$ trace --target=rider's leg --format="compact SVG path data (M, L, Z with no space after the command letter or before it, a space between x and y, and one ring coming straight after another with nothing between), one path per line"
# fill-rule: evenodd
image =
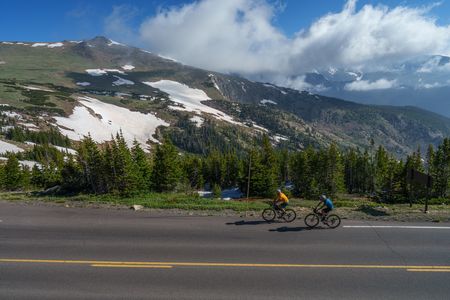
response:
M326 207L327 208L325 208L321 211L322 217L322 221L326 220L326 218L330 210L330 209Z

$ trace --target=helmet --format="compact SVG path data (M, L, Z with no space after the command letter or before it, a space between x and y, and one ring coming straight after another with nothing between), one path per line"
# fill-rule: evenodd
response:
M327 199L326 195L322 194L319 198L321 199L319 200L325 201Z
M277 193L281 193L282 192L281 189L277 189Z

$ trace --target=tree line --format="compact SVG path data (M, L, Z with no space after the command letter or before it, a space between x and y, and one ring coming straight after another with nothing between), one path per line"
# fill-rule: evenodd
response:
M381 146L364 149L341 149L335 144L319 149L311 147L296 151L274 148L268 136L264 136L261 141L242 154L230 147L225 151L211 149L207 154L201 155L182 153L167 139L153 147L151 153L146 153L136 140L130 148L120 132L107 144L99 145L88 135L76 147L77 155L63 154L48 145L37 145L26 153L10 154L6 162L0 165L0 189L5 190L32 189L46 189L58 185L62 194L75 194L79 193L132 195L137 193L156 192L185 192L206 189L214 190L216 194L223 189L239 187L244 196L257 197L272 197L277 188L283 188L295 196L310 198L325 193L332 196L341 193L371 195L392 202L406 201L413 193L417 196L423 196L425 192L421 187L412 185L406 180L407 170L412 168L432 175L434 179L431 194L436 197L448 197L450 177L450 139L445 139L436 149L430 145L424 157L419 149L402 160L389 153ZM20 167L19 159L34 159L41 163L32 168Z

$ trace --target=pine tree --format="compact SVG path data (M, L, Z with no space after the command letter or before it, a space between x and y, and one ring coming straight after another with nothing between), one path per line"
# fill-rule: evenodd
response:
M278 162L273 148L267 135L266 134L263 138L262 154L261 159L261 163L263 167L263 173L266 175L263 175L263 189L259 191L261 195L267 197L273 197L276 191L279 186L279 180L280 176L279 175Z
M151 186L150 178L151 180L151 167L147 157L144 151L136 140L134 140L132 150L131 148L132 159L137 171L137 186L138 190L143 191L148 191Z
M62 183L61 182L62 189L65 193L69 193L69 194L82 192L88 189L87 184L84 180L83 171L81 167L76 162L72 155L69 154L67 158L61 171ZM33 169L33 174L37 172L41 173L37 170Z
M326 175L325 182L325 192L330 195L335 195L335 194L344 190L344 181L343 172L344 168L342 163L342 159L336 145L332 144L329 148L327 152L326 162L327 162L325 171Z
M116 179L117 188L120 194L125 195L129 195L138 190L139 184L139 171L137 167L134 163L131 153L121 132L116 136L117 146L117 152L114 156L115 163Z
M104 177L105 175L104 170L105 170L103 162L102 155L97 145L89 135L82 140L78 149L78 157L77 155L78 162L82 168L85 182L89 185L89 191L96 194L103 193L106 191L106 185L104 181Z
M157 145L154 156L153 167L151 178L152 185L153 189L157 192L166 192L174 190L181 175L181 171L178 152L174 146L170 141L166 139L161 145Z
M8 158L8 159L4 168L4 185L7 190L16 190L22 187L22 182L23 178L21 168L18 160L16 156L11 154Z

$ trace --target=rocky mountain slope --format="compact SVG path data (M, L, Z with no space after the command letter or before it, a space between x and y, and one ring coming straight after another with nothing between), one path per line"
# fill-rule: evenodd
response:
M304 75L304 81L308 84L311 91L317 91L322 94L350 100L365 104L375 103L380 104L389 104L401 106L412 105L442 114L450 117L450 103L449 99L450 91L450 57L438 55L429 56L422 56L404 61L400 60L396 63L378 70L363 71L356 69L340 69L331 67L326 70L318 70Z
M75 142L89 133L97 142L104 142L121 130L129 143L136 139L140 144L150 146L168 135L180 149L195 153L203 153L215 148L225 149L230 148L245 149L264 134L269 134L274 144L297 149L308 145L319 146L335 142L344 147L348 146L369 147L371 139L401 156L429 143L436 144L450 134L450 119L418 108L365 105L281 87L266 83L253 82L239 77L194 68L140 49L120 44L103 37L99 37L85 41L67 41L56 43L0 42L0 109L2 113L2 129L3 133L13 126L36 130L55 128Z

